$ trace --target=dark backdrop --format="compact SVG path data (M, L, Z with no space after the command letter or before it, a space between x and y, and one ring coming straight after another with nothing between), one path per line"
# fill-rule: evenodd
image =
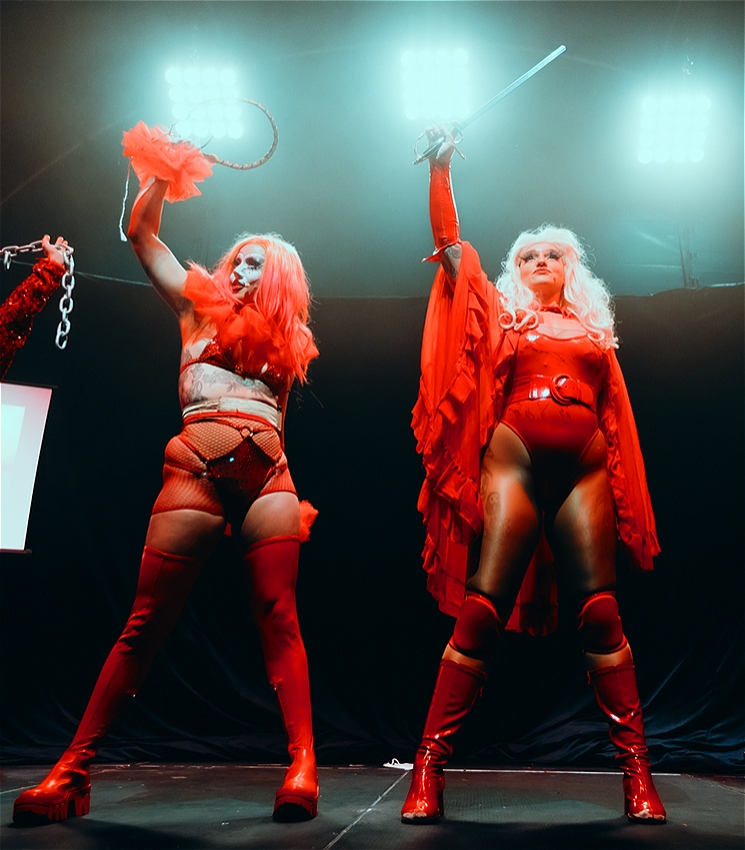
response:
M79 278L69 346L61 353L52 344L58 313L50 305L7 376L10 381L55 385L41 457L28 537L30 554L2 556L2 756L7 762L52 761L70 740L101 665L124 623L132 601L149 511L159 486L163 447L180 423L176 389L179 343L176 322L151 289L127 284L93 282ZM302 550L298 592L301 623L308 648L319 758L328 764L413 758L441 653L453 625L428 595L419 555L424 533L415 506L422 473L409 423L418 383L418 352L426 299L324 299L315 304L314 321L322 357L311 366L311 384L295 392L288 418L288 452L299 493L321 510L311 540ZM619 555L619 595L625 627L634 649L653 759L667 769L730 770L741 764L743 684L743 286L617 298L621 360L636 413L663 550L653 574L633 574ZM205 566L183 614L136 700L115 726L100 756L108 760L278 761L286 748L275 699L266 681L239 563L227 538ZM570 616L563 610L560 631L547 639L506 634L487 690L460 742L458 758L492 763L611 764L612 752L586 682ZM2 277L4 290L22 278L27 270L17 264Z

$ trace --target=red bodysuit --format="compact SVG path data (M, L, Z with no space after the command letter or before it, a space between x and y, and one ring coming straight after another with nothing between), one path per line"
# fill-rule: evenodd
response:
M577 481L577 463L598 432L597 404L603 381L603 350L585 334L583 327L576 322L580 336L564 339L548 335L540 313L538 326L520 333L514 369L505 388L505 404L500 421L511 428L525 445L531 457L540 501L562 502Z
M426 473L418 504L427 528L423 555L428 587L444 612L457 617L465 595L468 545L483 531L483 515L479 490L482 454L499 422L503 421L522 438L545 482L544 499L571 488L573 468L599 428L607 445L606 468L616 511L618 535L638 568L649 570L659 547L638 437L629 399L614 349L602 349L585 335L575 340L551 340L541 329L504 330L498 322L502 311L499 294L483 273L477 253L468 242L462 242L463 255L455 282L440 267L431 292L423 336L420 388L412 423ZM557 621L556 592L551 553L543 540L527 573L507 628L542 635L555 629Z

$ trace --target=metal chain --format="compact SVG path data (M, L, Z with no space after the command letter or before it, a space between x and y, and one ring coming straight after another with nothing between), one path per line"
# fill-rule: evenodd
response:
M2 262L7 271L10 267L12 259L19 254L30 252L38 252L42 250L42 241L38 240L23 246L13 245L7 246L0 249L3 258Z
M55 343L60 350L64 350L67 344L67 339L71 326L69 316L74 306L72 294L75 285L73 247L67 246L63 251L64 273L61 282L64 292L59 304L61 316L56 332ZM43 250L42 239L23 245L11 245L0 248L2 256L2 263L6 270L10 268L12 259L20 254L32 252L39 252Z
M55 344L61 350L65 350L68 340L67 338L70 331L71 325L68 317L74 306L72 294L75 285L73 249L68 246L63 253L63 258L65 269L61 283L64 293L59 303L61 318L56 331Z

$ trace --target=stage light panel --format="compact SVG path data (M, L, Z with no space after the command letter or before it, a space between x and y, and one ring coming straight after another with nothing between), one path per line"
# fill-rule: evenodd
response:
M401 54L401 92L404 115L411 120L440 121L452 121L465 117L470 111L470 100L468 54L462 49L427 48L416 51L410 48Z
M223 138L227 136L237 139L244 135L241 120L242 110L236 72L232 69L213 66L203 67L191 65L187 67L172 66L165 71L165 79L169 87L168 93L172 104L173 129L181 137L195 137L201 143L211 137Z
M709 121L707 114L712 102L705 94L663 92L658 94L648 94L641 99L638 129L638 139L637 160L643 164L655 163L662 164L670 162L681 164L685 162L699 162L704 158L706 131Z

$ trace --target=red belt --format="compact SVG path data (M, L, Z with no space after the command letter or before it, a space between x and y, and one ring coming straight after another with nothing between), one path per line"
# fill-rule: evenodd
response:
M556 403L564 405L581 404L596 412L596 402L594 389L588 384L564 374L555 376L535 375L517 379L513 385L507 401L538 400L552 398Z

